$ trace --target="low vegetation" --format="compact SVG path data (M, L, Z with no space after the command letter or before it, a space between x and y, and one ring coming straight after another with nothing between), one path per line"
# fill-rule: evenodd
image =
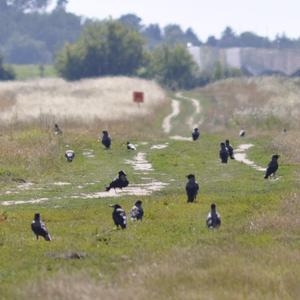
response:
M162 102L149 115L153 121L142 120L132 123L122 119L118 122L107 120L113 138L112 149L106 152L96 139L102 127L94 128L95 122L75 128L66 121L63 136L57 136L37 123L30 123L25 127L2 127L1 145L0 206L0 293L4 299L29 299L42 297L46 299L153 299L289 299L298 299L300 294L298 279L300 275L299 236L299 162L293 147L299 138L297 131L292 129L293 119L285 136L277 127L251 127L244 138L238 138L239 125L215 130L214 124L200 126L201 136L198 142L173 141L160 132L162 116L168 114L168 102ZM146 177L169 184L165 188L148 196L141 197L146 216L141 223L129 223L127 230L116 230L113 225L109 204L118 202L128 212L138 196L93 198L87 196L103 190L105 186L122 168L128 173L130 184L142 184ZM256 145L247 152L250 159L265 167L274 151L281 154L278 180L263 180L263 173L236 161L230 161L228 165L221 165L218 158L219 143L228 137L235 149L242 142ZM52 242L36 241L29 227L33 214L39 210L53 238ZM194 173L200 185L200 192L196 203L187 205L184 187L188 173ZM125 160L133 160L138 152L145 153L154 170L143 175L127 164ZM222 218L222 224L219 230L208 230L205 225L205 219L212 201L216 203ZM190 129L186 119L191 107L179 97L185 104L182 112L171 123L181 134L190 135ZM209 112L212 94L207 93L208 89L196 90L193 95L199 97L205 114ZM75 151L76 157L71 164L66 162L63 155L67 145ZM4 205L8 201L24 201L48 198L40 204ZM137 152L128 151L125 144L128 139L137 145ZM151 149L156 144L163 144L168 147L161 149ZM84 154L88 150L95 155L89 158ZM22 184L15 179L22 179L27 182ZM217 90L216 97L222 92Z

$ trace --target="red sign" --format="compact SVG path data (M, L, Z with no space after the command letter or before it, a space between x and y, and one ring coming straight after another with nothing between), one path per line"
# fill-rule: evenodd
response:
M133 101L137 103L143 103L144 101L144 93L142 92L133 92Z

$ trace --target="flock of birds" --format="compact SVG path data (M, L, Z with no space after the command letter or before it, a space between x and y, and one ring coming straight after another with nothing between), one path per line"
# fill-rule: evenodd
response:
M45 225L42 221L39 213L35 213L31 226L31 228L37 239L41 236L47 241L51 241L51 236ZM109 205L113 208L112 217L113 221L117 228L125 229L127 226L127 216L125 211L119 204ZM191 203L195 201L199 190L199 185L196 181L195 174L190 174L186 176L188 180L185 188L187 196L187 202ZM211 229L218 228L221 224L221 218L216 208L216 204L212 202L206 221L207 227ZM219 156L222 163L227 163L229 158L233 160L234 159L234 151L228 139L224 142L220 142L220 147ZM122 170L118 172L118 176L110 182L110 184L106 187L106 191L117 188L121 189L127 187L129 184L126 173ZM132 221L140 221L143 219L144 211L142 207L142 200L137 200L132 208L130 212L130 217ZM278 169L278 162L279 154L274 154L266 170L264 178L266 179L271 176L275 176L276 172ZM101 142L106 149L110 149L112 140L107 130L103 130L102 135ZM65 153L65 157L68 162L72 162L75 157L75 152L69 149ZM198 128L194 128L192 132L192 138L194 141L198 140L200 136L200 132ZM62 131L56 123L53 130L55 135L61 135ZM127 142L127 150L136 150L136 146L129 142ZM244 137L246 133L244 129L239 132L240 137Z

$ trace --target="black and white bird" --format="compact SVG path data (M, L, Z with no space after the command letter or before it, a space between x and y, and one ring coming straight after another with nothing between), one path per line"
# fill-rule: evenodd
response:
M125 210L118 204L114 204L109 206L114 208L112 215L112 216L114 223L117 227L117 228L122 227L120 228L125 229L127 226L127 218Z
M198 128L194 128L193 132L192 133L192 137L193 141L195 141L200 137L200 133Z
M62 130L59 128L58 124L55 123L54 126L53 131L55 135L61 135L62 134Z
M111 136L110 138L108 131L106 130L104 130L102 131L103 135L101 141L101 143L106 147L104 148L109 149L111 146Z
M211 210L208 214L206 221L207 226L209 229L218 228L221 224L221 219L220 215L217 211L216 209L216 205L214 204L215 203L211 204Z
M228 157L229 155L226 148L225 143L221 142L223 143L220 143L220 146L221 148L219 152L219 156L221 160L222 163L227 163L228 161Z
M277 169L278 171L278 158L281 156L277 154L275 154L274 156L273 154L271 161L270 161L266 170L266 172L264 178L266 179L272 175L275 176L276 174Z
M188 197L187 202L191 203L192 201L193 203L196 198L199 190L199 186L198 184L195 180L195 176L194 174L190 174L186 176L188 178L188 182L186 184L186 189L187 199Z
M127 144L127 149L130 150L136 150L136 146L128 141Z
M230 144L229 140L227 139L225 142L225 144L228 154L231 159L234 159L234 153L233 148Z
M51 241L51 237L45 225L42 221L39 213L35 213L34 218L34 219L31 224L31 228L35 235L38 240L40 235L41 236L47 241Z
M72 150L68 150L66 151L65 152L65 158L66 158L68 162L72 162L75 157L75 152Z
M136 201L134 206L132 208L130 212L131 220L133 221L138 220L142 220L144 213L142 206L142 202L143 201L139 200L137 201Z
M118 177L113 180L109 185L109 186L106 187L106 191L108 191L113 188L115 189L118 188L122 189L123 188L128 186L129 182L127 178L127 177L126 173L122 170L118 172Z
M244 129L241 129L239 133L240 138L241 137L244 137L246 133Z

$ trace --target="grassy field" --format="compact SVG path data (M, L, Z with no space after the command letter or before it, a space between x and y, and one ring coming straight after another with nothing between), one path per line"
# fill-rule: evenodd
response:
M27 80L41 78L41 77L48 78L52 78L57 77L57 74L55 69L53 65L44 65L42 68L38 65L11 65L16 75L16 79L19 80Z
M84 125L82 129L74 129L66 123L63 136L53 136L50 131L37 124L21 127L2 128L1 143L0 198L0 299L115 299L296 299L300 298L300 279L299 159L294 148L299 142L299 133L291 129L284 136L275 124L270 130L252 127L245 139L237 138L238 126L225 130L201 127L201 138L198 142L173 141L161 132L162 119L169 111L165 105L159 112L152 113L150 119L142 118L135 122L111 122L113 141L112 149L106 152L97 141L97 130ZM236 161L230 161L228 165L220 165L218 158L219 143L228 137L235 148L242 143L251 143L255 145L247 152L248 158L265 167L272 154L278 151L281 156L280 161L279 180L263 180L263 173ZM103 189L121 168L125 170L132 186L154 181L166 183L166 187L148 196L125 195L119 192L120 197L88 198ZM113 225L109 204L119 202L128 212L138 198L142 199L146 218L140 223L130 223L126 230L116 230ZM30 229L30 225L33 215L39 210L53 237L53 242L36 241ZM189 101L177 98L182 104L182 111L173 121L171 135L178 133L187 136L190 132L187 120L192 111ZM196 203L187 205L184 187L188 173L194 173L200 185L200 193ZM222 227L212 232L205 227L205 219L212 201L216 203L222 218ZM153 170L147 172L134 170L125 160L135 160L136 153L146 153L146 160L153 165ZM205 90L196 90L195 94L200 99L205 115L208 108L213 106ZM62 157L67 145L76 151L74 163L68 163ZM1 205L10 201L28 201L47 198L39 204ZM127 139L137 145L137 152L128 152L125 145ZM152 149L157 144L165 145L165 149ZM26 181L25 185L17 182L20 178ZM91 158L86 156L86 151L94 154Z

